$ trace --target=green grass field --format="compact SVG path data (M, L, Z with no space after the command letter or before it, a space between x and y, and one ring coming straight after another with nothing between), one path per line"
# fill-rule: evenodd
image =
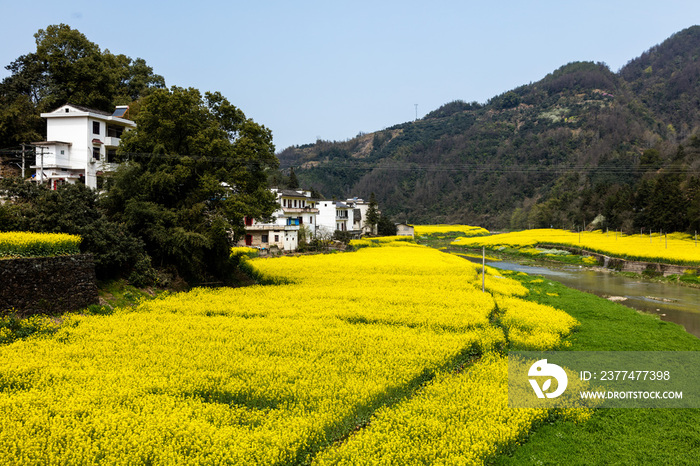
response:
M495 464L502 465L616 464L695 465L700 461L700 409L598 409L590 420L583 423L559 422L543 425L530 435L528 441L507 455L499 457ZM532 283L534 277L527 277L522 281L531 290L530 299L562 309L580 321L581 325L567 340L571 343L570 351L700 351L700 339L688 333L679 325L663 321L593 295L577 291L550 280Z

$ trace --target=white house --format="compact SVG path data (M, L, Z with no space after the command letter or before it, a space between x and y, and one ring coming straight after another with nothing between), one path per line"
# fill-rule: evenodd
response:
M352 232L353 216L353 209L344 203L332 200L322 200L318 202L318 229L321 234L327 235L332 234L336 231Z
M97 188L97 176L116 169L115 159L116 151L123 133L136 127L136 123L125 118L128 113L128 106L118 106L113 114L71 104L66 104L51 112L40 114L47 122L47 141L33 143L36 148L36 165L32 166L36 171L36 181L49 184L52 189L63 183L83 182L90 188Z
M353 208L353 216L352 231L358 238L363 235L375 235L377 232L376 227L373 229L366 225L366 220L367 212L369 209L369 201L365 201L360 198L354 197L354 198L346 200L345 204Z
M245 218L246 236L239 242L240 246L244 245L266 249L275 248L286 251L293 251L298 248L300 232L302 231L309 236L307 240L316 235L318 224L317 216L319 211L317 207L317 200L312 198L310 191L296 190L287 190L271 189L276 194L279 207L273 214L269 222L259 222L251 218Z
M395 225L397 229L397 236L408 236L415 237L414 226L403 223L397 223Z
M337 231L348 232L358 238L363 234L370 233L369 228L364 226L369 203L357 198L349 199L346 203L333 200L321 200L312 198L311 192L302 190L284 190L273 188L271 191L277 196L278 208L267 222L260 222L252 218L246 217L245 222L246 233L244 238L239 241L238 246L249 246L264 249L276 249L284 251L293 251L298 248L301 231L307 236L306 240L319 236L328 237Z

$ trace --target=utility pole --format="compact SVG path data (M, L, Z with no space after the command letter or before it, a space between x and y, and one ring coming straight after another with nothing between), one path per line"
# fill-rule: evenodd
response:
M40 151L40 178L39 183L43 185L44 171L44 153L45 147L41 146L39 147Z
M482 293L485 293L485 246L482 246Z
M25 145L23 142L22 147L22 164L21 168L22 172L22 180L26 179L25 178Z
M418 118L417 107L418 109L418 104L414 104L415 108L415 120L416 122Z

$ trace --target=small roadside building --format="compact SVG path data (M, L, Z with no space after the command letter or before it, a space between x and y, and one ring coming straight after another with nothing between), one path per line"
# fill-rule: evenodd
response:
M415 237L414 230L414 226L403 223L398 223L396 224L397 232L397 236L410 236L413 238Z

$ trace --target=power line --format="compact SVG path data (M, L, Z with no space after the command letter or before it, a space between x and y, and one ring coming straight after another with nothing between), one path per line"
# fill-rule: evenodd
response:
M339 162L333 161L319 162L315 165L305 168L303 163L300 168L307 170L336 170L340 169L374 171L431 172L450 172L454 173L465 172L488 173L539 174L547 173L554 174L587 174L599 172L614 175L643 175L655 169L644 167L627 167L593 166L582 164L556 164L552 165L534 164L530 165L520 164L506 165L470 163L433 163L405 162L392 164L384 162L346 161ZM227 164L235 167L252 166L269 166L271 161L252 160L234 155L219 155L215 156L201 155L148 153L144 152L130 152L120 154L119 158L126 162L145 162L149 159L154 159L178 161L186 158L194 162L203 162ZM660 169L659 174L677 174L700 173L700 167L681 167L673 166ZM6 149L1 149L0 154L12 155L18 158L22 156L22 150Z
M616 167L575 165L518 165L502 166L475 164L430 164L410 162L394 165L344 161L345 162L328 162L304 168L308 170L330 170L334 169L363 170L407 171L442 172L467 172L490 173L516 173L531 174L544 173L567 174L589 173L600 172L610 174L647 174L651 169L632 167ZM700 168L683 168L669 167L662 170L660 174L675 174L700 173Z

